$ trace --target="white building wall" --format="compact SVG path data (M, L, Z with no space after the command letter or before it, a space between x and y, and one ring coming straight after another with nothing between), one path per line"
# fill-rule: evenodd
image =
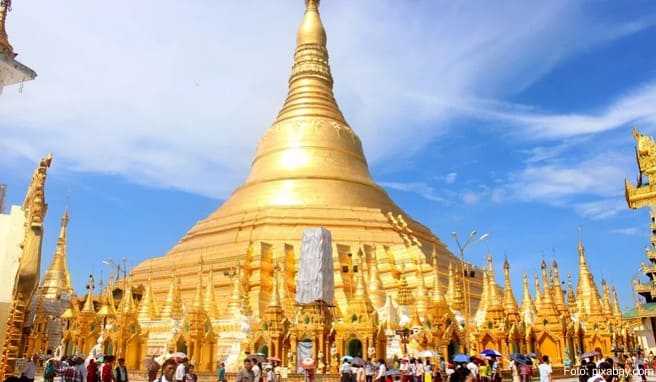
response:
M25 215L23 209L19 206L12 206L9 214L0 214L0 274L3 274L0 278L0 353L4 344L5 329L9 312L16 273L18 269L21 253L21 245L24 237L25 229Z

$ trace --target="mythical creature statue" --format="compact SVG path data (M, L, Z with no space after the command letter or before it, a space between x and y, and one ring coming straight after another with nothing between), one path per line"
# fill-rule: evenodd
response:
M639 170L637 185L639 187L643 185L643 176L646 176L650 179L647 181L651 181L651 176L656 174L656 143L652 137L642 134L634 128L632 132L636 142L636 154Z

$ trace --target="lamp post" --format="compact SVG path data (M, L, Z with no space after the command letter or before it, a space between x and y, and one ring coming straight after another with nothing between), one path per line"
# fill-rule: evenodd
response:
M469 272L465 273L468 269L465 264L465 249L470 246L478 242L485 240L490 237L488 233L478 236L476 230L472 230L463 244L459 238L457 232L452 232L452 235L457 245L461 262L461 267L462 285L464 297L464 314L465 326L466 332L469 328L470 322L470 300L467 279ZM467 332L464 339L464 348L466 354L469 350L469 333Z

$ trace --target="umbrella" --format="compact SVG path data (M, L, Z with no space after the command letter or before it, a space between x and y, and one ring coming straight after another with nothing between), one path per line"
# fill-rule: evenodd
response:
M581 359L588 358L592 358L599 355L599 353L595 351L591 352L588 352L581 354L579 358Z
M511 359L516 362L522 364L528 364L528 363L530 360L531 359L522 354L516 353L515 353L511 355Z
M480 354L480 355L488 357L498 357L502 355L497 351L493 349L484 349Z
M458 354L454 356L453 361L459 363L464 363L469 362L470 358L470 357L464 354Z
M429 350L425 350L418 353L419 358L420 357L426 358L429 357L433 357L435 353Z
M533 352L529 353L526 355L531 358L537 358L537 354Z
M400 376L401 374L399 370L395 369L390 369L384 374L387 376Z
M358 357L354 357L351 361L351 364L355 366L363 366L365 362L364 361L362 358Z
M351 356L347 355L343 357L342 356L342 361L346 361L349 362L354 358Z

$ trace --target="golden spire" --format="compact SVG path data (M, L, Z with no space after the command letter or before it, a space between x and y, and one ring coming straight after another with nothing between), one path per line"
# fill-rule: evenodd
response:
M197 284L192 302L191 310L194 312L203 312L204 310L203 300L202 289L202 271L201 272L200 279L199 279L201 282L197 283Z
M612 300L613 298L612 304L612 308L613 316L617 319L621 320L622 316L621 310L617 293L616 289L613 285L612 290Z
M41 294L46 298L56 298L64 294L70 294L73 290L71 282L70 275L67 264L67 227L70 219L67 208L61 218L60 231L53 259L44 276L41 288Z
M240 267L237 267L230 276L232 277L233 281L233 286L230 298L228 305L228 314L232 317L242 314L242 305L243 301L242 296L242 292L240 274Z
M536 308L539 312L542 306L542 293L537 272L534 274L534 278L535 298L535 304Z
M375 309L381 309L385 304L386 296L383 285L378 272L377 256L374 251L372 264L369 268L369 279L368 294L370 298L372 304Z
M578 246L579 264L579 275L577 289L577 309L578 313L587 316L597 316L603 314L599 294L592 275L588 267L585 255L585 249L582 240L579 240Z
M528 324L531 324L535 322L536 310L533 300L530 293L529 286L529 279L527 274L524 274L522 281L523 291L521 311L522 320Z
M445 298L444 297L441 290L439 274L438 268L437 257L433 254L433 283L431 305L432 303L432 309L434 312L436 320L437 319L441 318L444 314L448 313L449 308Z
M543 292L541 296L541 304L538 308L538 315L558 315L557 310L552 297L552 290L550 280L548 275L546 262L543 260L541 264L542 281L544 288Z
M120 313L125 314L132 314L135 310L135 304L132 293L132 286L130 282L126 281L124 282L123 295L121 301L119 305L119 309Z
M478 307L474 316L474 320L476 324L476 326L480 328L485 322L487 312L489 303L490 286L488 270L483 272L482 288L481 297L479 302Z
M567 279L568 277L567 299L567 304L571 314L577 313L576 312L577 308L576 293L574 289L574 285L572 279L572 274L568 273Z
M415 305L415 309L419 317L425 317L430 303L429 295L428 295L422 270L421 268L422 264L420 259L418 255L415 261L416 267L416 272L417 284L416 295L417 297Z
M512 288L511 282L510 271L510 265L507 256L504 261L503 270L504 268L504 297L503 301L504 311L507 316L516 316L519 314L518 307Z
M220 315L219 312L216 301L215 292L215 287L214 282L213 271L210 271L207 282L204 298L203 306L205 311L211 319L218 319Z
M279 290L279 272L280 268L277 264L274 268L274 272L272 276L272 282L273 290L271 294L271 299L268 307L281 307L281 300Z
M305 15L297 33L297 43L291 75L289 82L289 92L284 105L279 114L276 122L295 117L323 117L335 120L345 124L342 114L337 105L332 91L333 81L328 61L328 52L326 48L327 39L325 30L321 21L318 8L319 1L307 1Z
M561 283L559 272L558 265L554 258L552 265L552 272L551 279L553 300L559 312L563 313L568 312L568 308L565 302L564 293L562 288Z
M356 288L355 293L349 304L349 312L361 314L366 313L371 313L373 310L373 308L366 293L366 288L364 278L364 276L361 265L358 267L358 271L356 274Z
M94 313L95 315L95 309L93 300L94 280L92 275L89 275L89 277L86 288L87 288L87 292L83 306L82 311L84 313Z
M399 305L403 306L407 306L413 304L414 298L412 291L409 286L405 274L405 267L402 265L400 277L400 283L397 294L397 301Z
M488 284L489 282L488 291L488 303L487 307L488 311L494 311L495 313L503 310L502 300L499 298L498 291L498 284L497 286L492 258L491 254L487 256L488 268Z
M449 263L448 278L448 284L446 296L446 299L450 309L454 312L462 312L464 305L462 293L459 283L454 273L452 263Z
M8 56L8 58L12 58L16 55L13 53L13 49L11 45L8 40L8 37L6 31L6 20L8 12L11 6L11 0L0 0L0 54Z
M182 315L182 304L181 295L179 287L179 279L173 274L172 279L165 303L161 313L161 319L172 319L177 320L181 319Z
M152 289L152 285L151 276L149 275L148 279L142 299L139 307L138 316L138 321L147 321L156 320L158 316L157 306L154 297Z
M611 299L610 290L608 285L605 279L602 279L601 285L602 285L603 294L602 299L602 310L604 314L605 315L609 318L612 318L612 312Z

